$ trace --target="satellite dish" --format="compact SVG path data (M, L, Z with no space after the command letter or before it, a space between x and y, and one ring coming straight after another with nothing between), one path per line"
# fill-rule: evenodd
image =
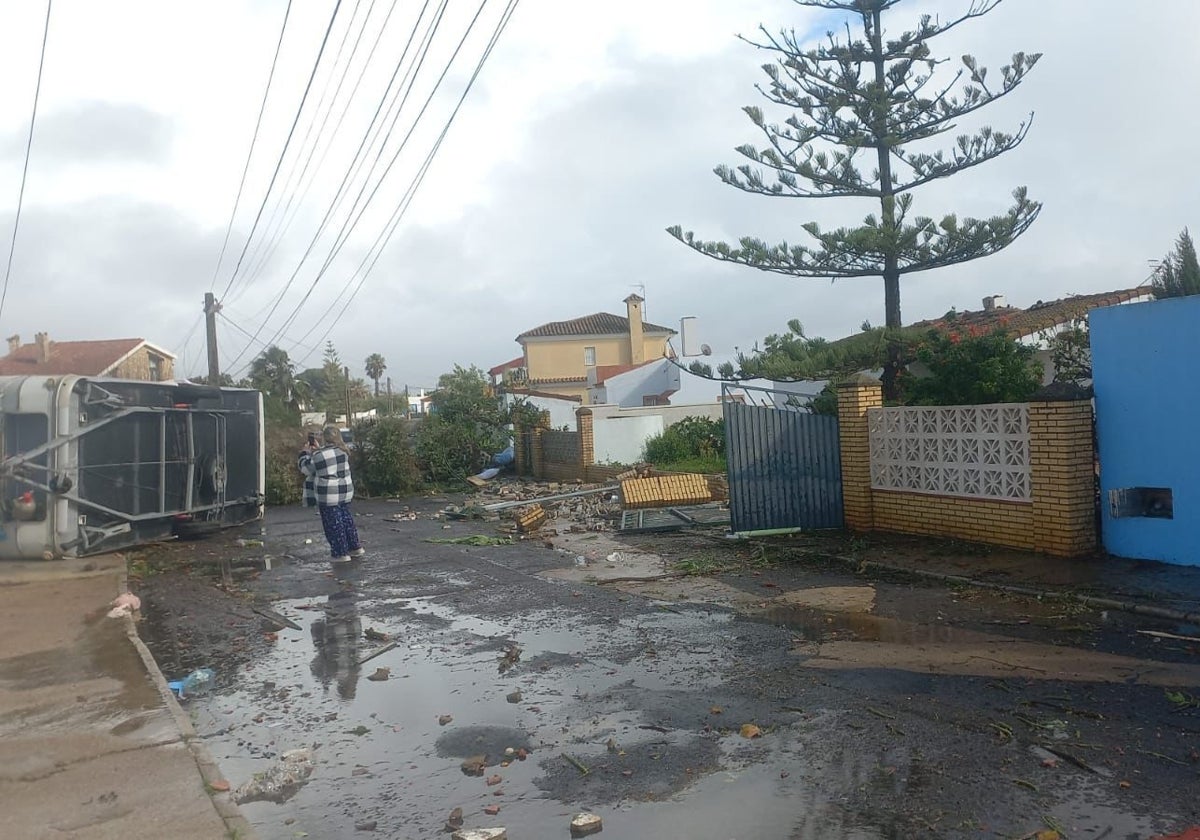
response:
M700 348L701 355L706 356L712 355L712 350L710 346L706 344L702 344Z

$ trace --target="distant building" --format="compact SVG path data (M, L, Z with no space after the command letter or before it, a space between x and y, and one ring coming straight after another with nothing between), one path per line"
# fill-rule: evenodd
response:
M74 375L152 381L171 381L174 377L175 355L140 338L85 341L52 341L47 333L36 333L33 343L22 344L18 334L8 338L8 354L0 359L0 376L37 375Z
M524 332L516 338L524 351L522 356L497 366L489 372L494 383L588 401L590 387L605 379L600 374L614 375L618 368L625 372L663 358L669 354L668 341L677 333L673 329L645 322L642 317L643 298L635 294L625 299L627 313L624 317L603 312L564 321L549 322ZM659 388L647 396L661 398L666 388ZM636 404L642 404L638 395Z

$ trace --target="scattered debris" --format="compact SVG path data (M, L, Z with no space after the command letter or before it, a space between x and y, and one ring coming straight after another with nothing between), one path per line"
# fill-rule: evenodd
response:
M506 695L506 701L511 704L516 704L522 702L522 694L520 690L517 690Z
M581 775L588 775L590 772L588 768L572 756L566 753L562 753L562 757L574 766L579 771Z
M398 643L394 642L390 642L368 655L357 660L357 664L361 665L385 653L398 647Z
M507 833L505 828L484 828L480 829L469 829L457 831L452 835L452 840L507 840Z
M447 544L477 546L496 546L512 544L512 540L506 537L498 537L480 534L466 536L437 538L426 538L423 542L437 544Z
M498 815L501 809L501 806L493 804L492 805L488 805L483 808L483 812L489 816L493 816Z
M1200 637L1181 635L1161 631L1147 630L1137 630L1136 634L1144 635L1160 639L1164 639L1200 643Z
M381 631L371 628L366 628L364 631L364 638L369 641L381 643L385 643L391 641L390 635Z
M377 820L369 820L355 823L355 831L371 832L375 831L377 827Z
M267 801L281 804L295 795L311 776L314 766L314 757L311 749L305 748L283 752L279 762L266 771L255 775L251 780L239 787L233 797L239 805L257 801Z
M271 622L279 628L286 628L294 630L302 630L303 628L297 623L275 611L267 608L259 607L251 607L251 611Z
M494 774L486 779L485 784L490 787L498 785L502 782L502 777L498 774Z
M741 737L748 739L752 739L762 737L762 729L753 723L746 723L741 726L740 733Z
M520 661L521 650L519 646L513 644L505 647L498 664L499 673L503 674Z
M174 692L180 700L184 700L191 696L201 695L211 690L215 683L215 673L210 668L200 668L193 671L181 680L168 682L168 688Z
M362 725L360 725L350 730L347 730L346 733L360 737L370 733L370 729Z
M532 498L523 498L512 501L500 502L482 506L483 511L493 512L526 506L532 501L544 504L544 503L571 499L607 493L611 494L619 489L619 485L607 485L565 493L540 496Z
M537 530L546 524L548 518L544 508L539 504L534 504L528 508L520 511L515 518L516 525L519 531L524 534L528 534Z
M447 819L446 824L446 830L452 832L461 828L464 822L463 812L461 807L457 807L452 810Z
M390 675L390 669L385 667L378 667L375 672L365 678L371 681L385 681L389 679Z
M230 789L230 783L223 779L218 779L208 784L209 790L213 792L228 792Z
M487 764L486 755L482 754L465 759L461 764L462 772L467 775L479 776L484 774Z
M453 716L449 714L443 714L438 717L438 724L441 726L445 726L449 724L453 721Z
M112 618L120 618L131 615L135 611L139 610L141 603L140 599L137 595L127 592L122 594L109 603L111 608L107 613L107 617Z
M578 837L590 835L602 831L602 820L598 815L587 813L581 813L572 818L570 825L570 831L573 836Z

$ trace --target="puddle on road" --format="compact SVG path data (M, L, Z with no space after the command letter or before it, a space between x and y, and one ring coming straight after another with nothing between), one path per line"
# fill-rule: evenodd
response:
M1200 683L1200 666L1162 662L1024 640L934 623L923 624L863 613L835 612L776 604L747 614L746 619L788 628L794 633L794 653L804 657L807 667L830 669L888 668L912 672L994 677L1015 676L1031 679L1147 684L1169 687L1188 686Z
M405 598L404 609L374 610L398 592L379 600L356 600L352 593L275 604L305 629L281 632L273 655L248 667L234 693L196 700L191 709L196 725L225 774L235 786L262 772L288 750L315 746L316 769L303 788L284 804L247 803L242 808L264 839L352 836L356 822L377 821L379 836L437 837L451 808L463 807L468 826L505 825L513 837L564 837L569 816L579 810L595 810L614 836L680 836L681 827L710 838L838 837L871 840L885 836L827 803L803 771L815 749L786 734L787 726L754 743L692 723L709 712L703 689L721 684L729 614L697 610L650 613L591 621L558 609L497 620L462 614L438 597ZM361 640L367 626L392 634L400 647L357 665L379 646ZM465 775L462 763L466 755L486 754L488 767L483 776ZM501 674L498 667L505 643L521 646L520 661ZM524 747L531 751L524 762L504 754ZM391 669L385 681L366 680L378 668ZM590 768L585 777L564 755ZM500 805L498 816L484 816L487 805Z

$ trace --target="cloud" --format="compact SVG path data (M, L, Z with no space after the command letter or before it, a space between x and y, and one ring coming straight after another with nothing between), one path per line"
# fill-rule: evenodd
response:
M1 326L6 334L46 331L59 340L141 337L174 350L201 310L203 290L207 289L221 236L217 232L204 230L170 206L109 197L69 205L25 207ZM11 213L0 218L0 230L11 231Z
M38 164L78 165L123 163L146 164L162 164L169 158L173 136L172 121L164 115L136 104L126 104L97 101L88 101L73 104L39 115L34 134L34 150ZM0 157L7 159L23 158L28 137L26 128L0 140Z

